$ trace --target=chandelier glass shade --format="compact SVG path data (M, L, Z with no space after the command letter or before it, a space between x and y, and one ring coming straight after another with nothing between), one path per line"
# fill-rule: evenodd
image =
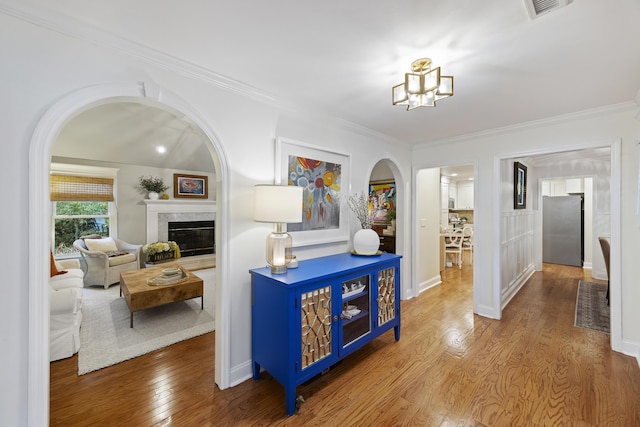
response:
M432 61L428 58L421 58L412 62L411 67L412 72L405 74L405 79L404 83L394 86L392 90L392 99L393 105L406 105L408 111L419 107L435 107L438 100L453 96L453 76L442 76L440 72L440 67L431 69Z

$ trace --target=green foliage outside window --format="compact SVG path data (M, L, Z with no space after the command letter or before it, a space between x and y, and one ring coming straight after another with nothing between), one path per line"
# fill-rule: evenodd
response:
M73 247L73 242L81 236L92 234L99 234L103 236L109 236L109 202L85 202L71 201L69 202L56 202L54 205L55 209L53 225L54 233L54 255L68 255L75 254L76 250Z

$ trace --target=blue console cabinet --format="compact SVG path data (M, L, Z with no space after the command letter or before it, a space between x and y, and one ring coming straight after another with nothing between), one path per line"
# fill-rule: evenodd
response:
M261 367L268 372L285 387L286 411L290 415L295 412L296 387L327 369L341 359L393 327L396 341L400 339L400 256L386 253L376 256L367 257L344 253L299 262L299 268L289 270L284 274L271 274L270 268L264 267L250 270L252 281L252 342L253 378L259 380Z

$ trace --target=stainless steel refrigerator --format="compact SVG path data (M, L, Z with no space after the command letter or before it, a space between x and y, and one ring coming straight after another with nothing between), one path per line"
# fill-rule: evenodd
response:
M555 197L543 196L543 262L575 266L582 266L584 253L583 238L583 224L584 220L583 209L583 198L580 194Z

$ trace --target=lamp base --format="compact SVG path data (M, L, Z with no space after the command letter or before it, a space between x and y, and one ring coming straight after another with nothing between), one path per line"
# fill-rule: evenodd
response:
M271 273L274 274L283 274L287 272L287 267L286 265L278 266L271 265Z

